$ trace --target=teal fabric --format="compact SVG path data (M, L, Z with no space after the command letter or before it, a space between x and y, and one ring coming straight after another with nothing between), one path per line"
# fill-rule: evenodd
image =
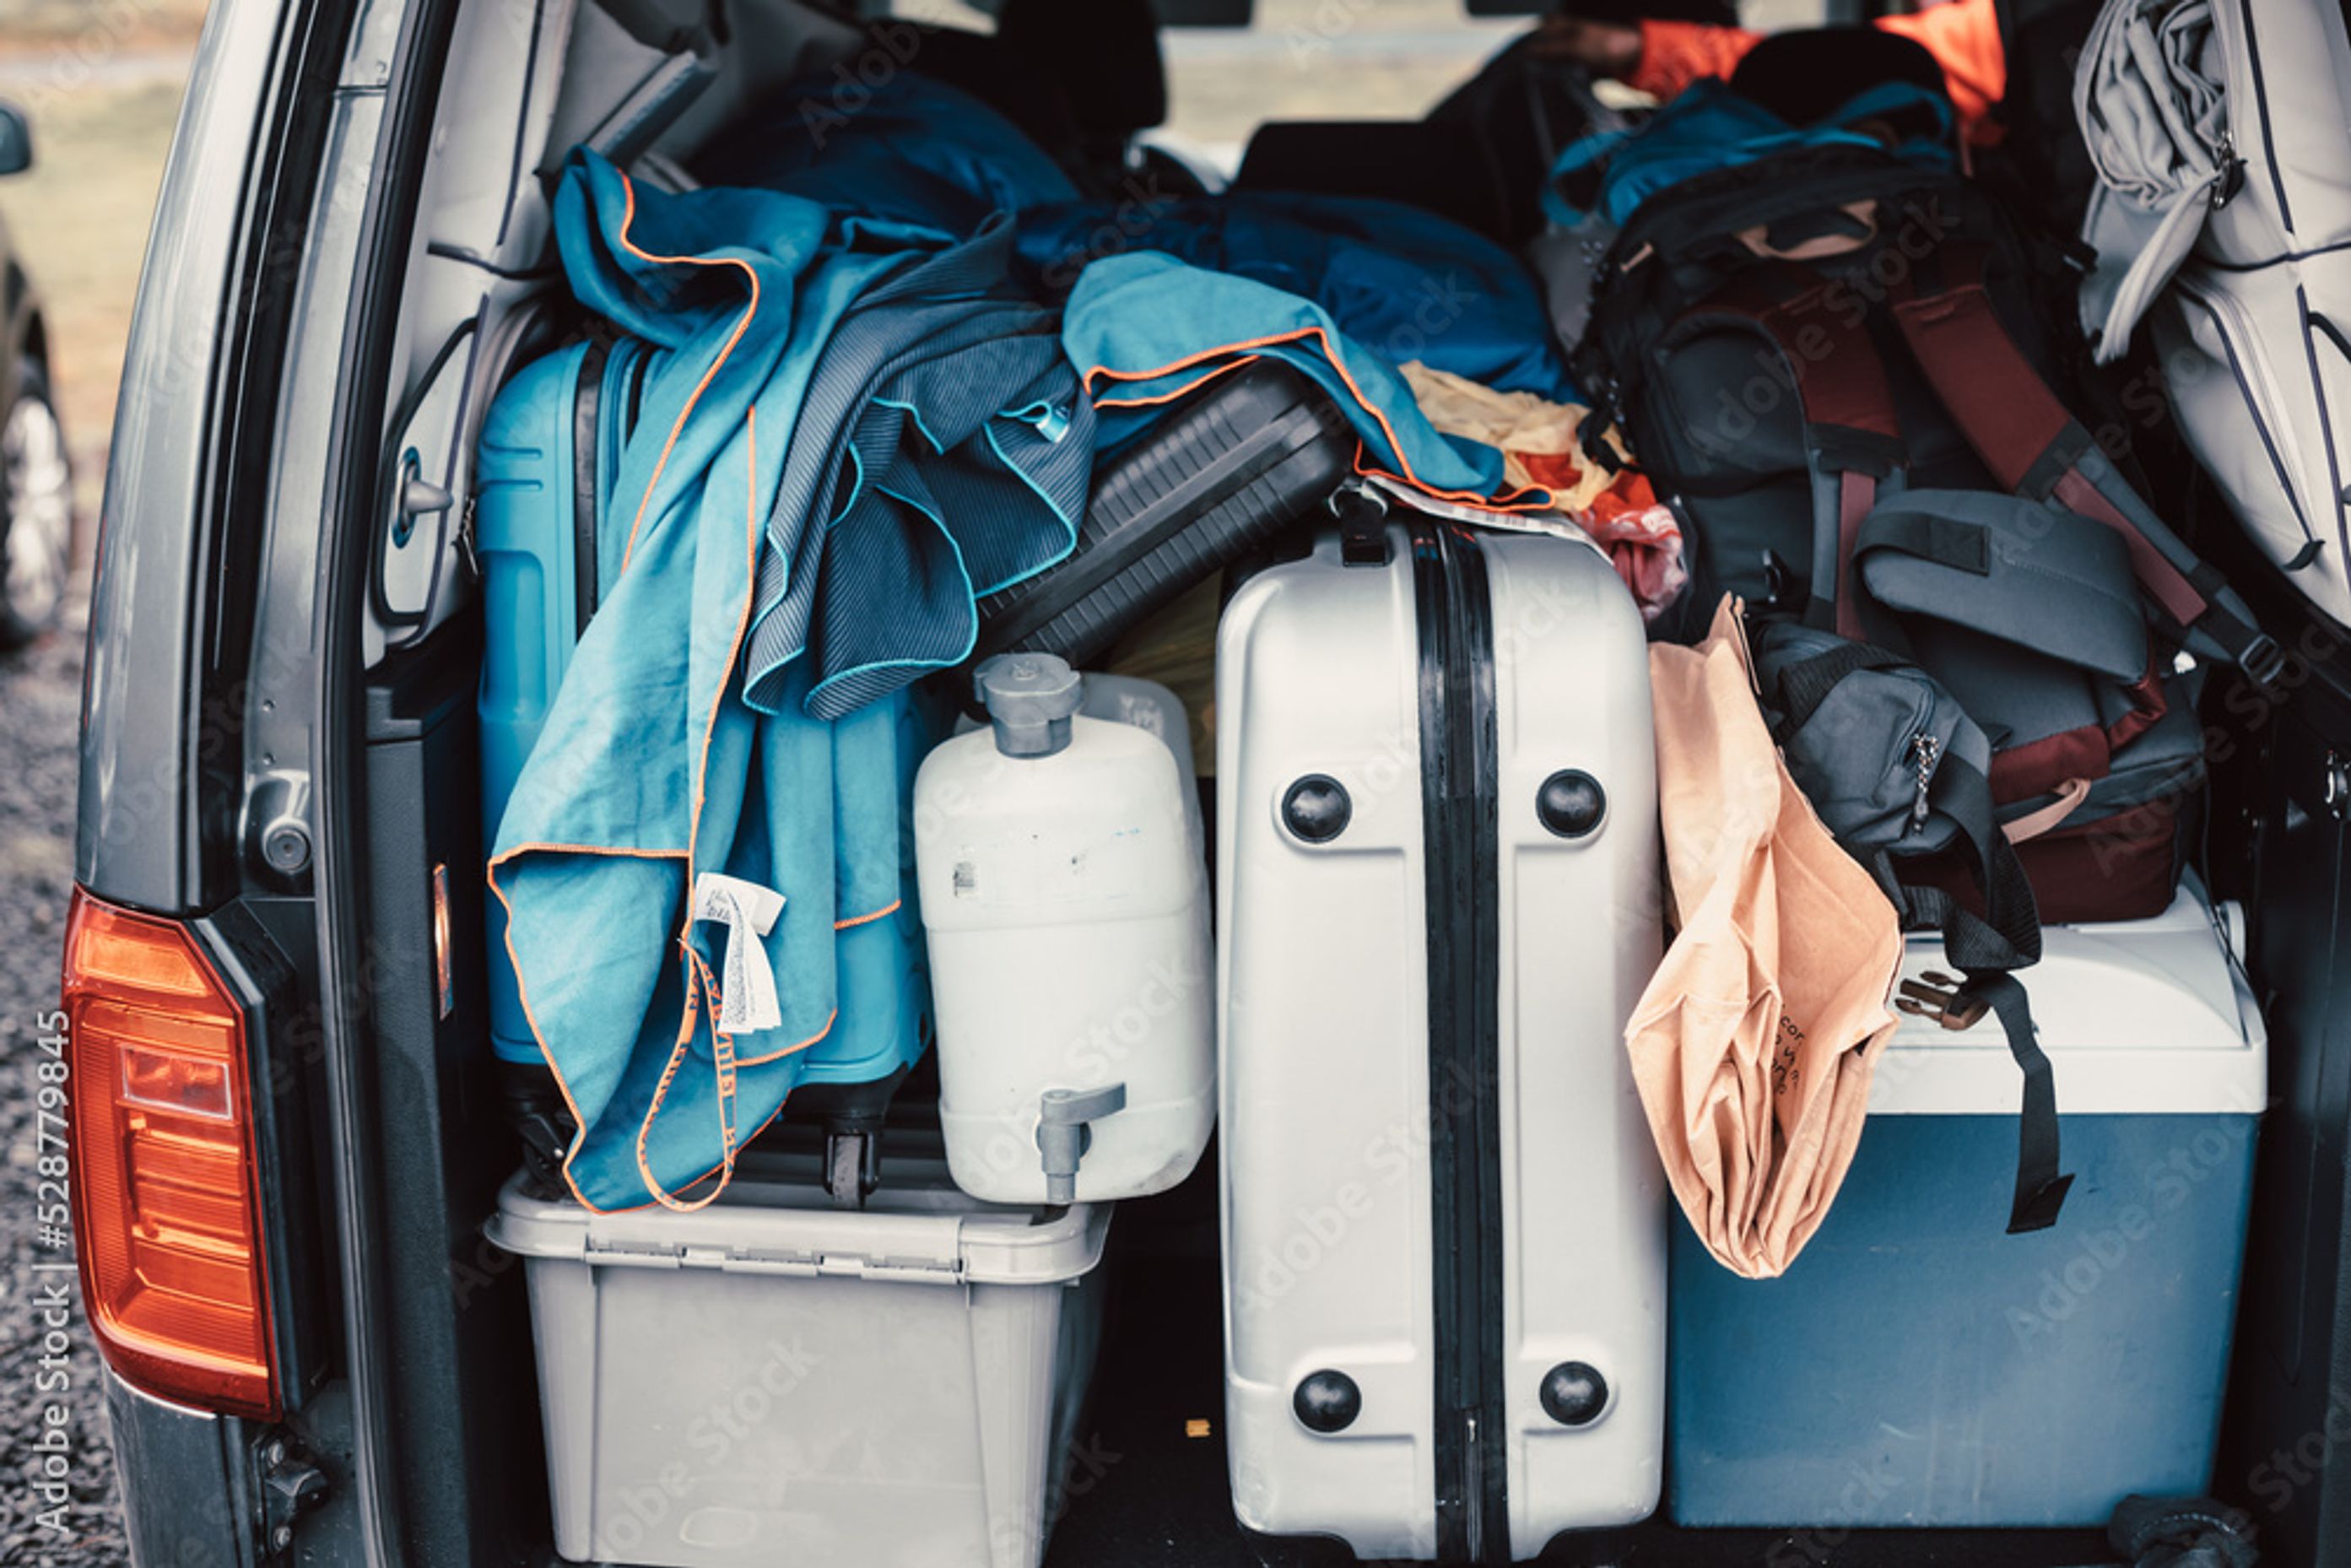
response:
M977 601L1056 564L1074 549L1092 465L1091 411L1059 349L1057 315L1028 300L989 292L1006 282L1013 253L1010 225L999 215L987 219L972 237L909 267L866 293L835 327L769 516L768 546L759 568L746 681L750 706L774 712L785 666L813 646L820 672L804 704L815 717L835 717L921 674L961 664L977 641ZM1041 506L1058 526L1030 526Z
M584 153L567 168L554 204L558 242L574 290L589 308L658 347L600 532L622 562L578 647L499 828L489 876L509 914L509 941L534 1031L582 1124L565 1168L581 1201L606 1210L671 1201L732 1158L805 1076L874 1077L921 1049L920 989L903 983L919 951L906 811L911 774L932 734L902 680L872 682L857 708L820 717L809 710L824 659L795 657L768 671L765 712L744 701L742 664L764 562L832 519L798 507L782 488L788 465L810 463L798 434L812 390L831 387L826 363L839 329L864 298L954 252L955 241L920 225L837 216L801 196L719 188L674 196L630 184L611 164ZM737 930L773 971L781 1020L770 1028L721 1029L728 928L688 918L693 879L720 872L781 894L782 909L764 937ZM914 602L953 602L957 542L932 529L869 573L862 630L907 623L910 637L936 636L916 615L896 616L899 569L921 577ZM1081 476L995 514L998 555L1026 560L1054 559L1084 501ZM914 419L888 422L893 466L939 456L911 433ZM868 638L857 656L887 664L894 646ZM1065 366L1059 399L1083 409ZM1088 444L1092 430L1073 419L1064 437Z
M1313 302L1251 279L1187 265L1162 252L1138 252L1094 262L1081 273L1066 304L1062 344L1097 402L1097 444L1107 449L1132 437L1165 412L1163 404L1203 380L1254 356L1287 361L1319 384L1346 414L1364 446L1366 465L1441 493L1492 498L1507 491L1501 452L1489 445L1441 434L1423 416L1407 386L1387 361L1343 334L1327 313Z
M758 186L803 195L842 212L864 213L918 222L957 234L969 233L992 214L1079 199L1081 193L1060 166L1017 125L977 99L911 68L901 68L877 85L861 81L846 86L831 72L807 75L768 90L746 119L712 141L696 158L695 172L705 184Z
M1134 250L1157 250L1200 267L1235 274L1316 301L1350 337L1396 362L1414 361L1499 389L1531 392L1555 402L1582 402L1553 339L1535 278L1521 261L1490 239L1447 218L1397 202L1309 193L1232 191L1213 196L1071 203L1023 210L1018 219L1020 267L1048 298L1065 294L1096 257Z
M1573 227L1590 215L1562 193L1596 167L1603 171L1592 210L1619 228L1647 198L1685 180L1799 147L1834 145L1881 148L1883 141L1857 126L1914 117L1936 128L1933 133L1911 136L1889 151L1903 160L1946 169L1957 166L1952 146L1953 112L1946 97L1909 82L1886 82L1861 91L1819 124L1798 129L1713 78L1696 82L1636 129L1604 131L1580 139L1563 150L1552 168L1542 199L1546 214L1556 226Z

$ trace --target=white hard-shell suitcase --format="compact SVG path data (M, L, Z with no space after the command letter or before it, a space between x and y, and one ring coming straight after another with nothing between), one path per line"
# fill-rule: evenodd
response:
M1530 1559L1560 1531L1631 1522L1652 1512L1659 1494L1665 1392L1666 1187L1621 1042L1624 1024L1660 955L1654 752L1643 622L1604 556L1578 542L1418 523L1386 529L1384 559L1335 535L1241 585L1224 613L1217 648L1220 1058L1228 1442L1237 1515L1254 1531L1337 1535L1362 1555L1486 1563Z

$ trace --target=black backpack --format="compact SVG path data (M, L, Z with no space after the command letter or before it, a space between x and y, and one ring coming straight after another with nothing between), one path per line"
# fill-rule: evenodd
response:
M2055 503L2123 534L2153 622L2169 639L2273 681L2283 660L2242 601L2152 510L2072 409L2079 344L2067 328L2079 259L2068 245L2034 231L1976 182L1867 146L1809 145L1681 182L1649 198L1626 221L1604 267L1574 366L1599 414L1584 423L1586 449L1605 461L1602 433L1619 423L1657 491L1686 520L1693 554L1689 616L1658 626L1659 636L1701 636L1697 621L1727 588L1761 613L1782 613L1862 636L1849 576L1854 536L1879 499L1905 489L1995 490Z

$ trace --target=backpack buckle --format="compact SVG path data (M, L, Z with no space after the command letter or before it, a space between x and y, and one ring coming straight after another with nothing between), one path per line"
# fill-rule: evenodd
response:
M1963 980L1937 971L1928 971L1917 980L1901 981L1896 1004L1897 1010L1912 1016L1933 1019L1945 1029L1957 1031L1970 1029L1990 1011L1987 1000L1966 990Z
M2257 685L2266 692L2274 689L2285 674L2287 662L2284 652L2273 636L2257 631L2240 653L2238 661L2241 669Z

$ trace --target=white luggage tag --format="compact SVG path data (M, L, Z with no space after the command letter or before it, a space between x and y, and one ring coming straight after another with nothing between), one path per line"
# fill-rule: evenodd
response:
M772 966L759 939L770 932L787 903L782 894L740 878L712 873L695 878L693 894L693 920L720 924L728 930L722 957L723 986L716 1022L721 1032L734 1034L778 1028L782 1022L780 1002Z
M1363 487L1425 515L1489 529L1557 538L1583 545L1606 560L1608 553L1588 531L1565 513L1555 511L1515 511L1443 498L1380 474L1362 476Z

